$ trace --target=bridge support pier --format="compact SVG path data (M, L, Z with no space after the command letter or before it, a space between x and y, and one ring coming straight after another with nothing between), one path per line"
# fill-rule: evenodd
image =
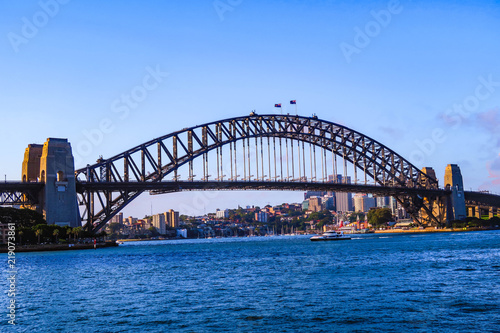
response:
M481 210L480 206L476 206L475 209L474 213L474 217L480 219L482 215L481 214Z
M23 163L23 181L38 181L45 184L40 197L40 209L43 213L48 224L54 224L62 226L79 227L81 223L77 201L74 162L71 146L67 139L48 138L41 149L39 145L30 145L26 151Z
M464 197L463 181L460 169L457 164L448 164L445 170L445 188L451 190L450 200L448 202L447 217L447 221L458 220L465 220L466 216L465 195Z
M468 206L467 209L467 217L473 217L474 215L474 207Z
M489 210L489 217L490 219L494 217L495 216L497 216L497 208L493 207L490 207Z

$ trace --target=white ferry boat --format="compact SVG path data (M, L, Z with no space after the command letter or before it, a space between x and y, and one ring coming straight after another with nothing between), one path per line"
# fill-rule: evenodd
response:
M326 231L328 232L325 232L321 235L317 235L310 238L311 241L327 241L346 240L350 240L351 238L344 235L343 232L330 231Z

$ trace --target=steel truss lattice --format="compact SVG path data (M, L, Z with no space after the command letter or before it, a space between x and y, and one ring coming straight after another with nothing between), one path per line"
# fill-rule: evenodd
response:
M419 194L406 194L403 188L439 190L437 180L429 177L400 155L381 143L361 133L341 125L313 117L290 115L252 115L226 119L184 129L149 141L108 159L101 159L96 163L76 171L79 202L83 207L82 220L86 221L89 229L98 230L120 210L146 190L167 191L164 183L171 182L167 177L171 177L174 182L179 180L178 169L187 165L188 173L187 181L194 181L195 160L202 164L203 176L202 181L210 182L209 152L216 152L217 181L239 181L296 182L300 183L327 182L326 154L331 154L333 162L331 174L338 174L337 157L344 162L344 171L348 164L353 166L355 182L357 182L357 172L364 174L364 184L369 179L381 187L402 188L401 194L394 196L417 221L420 209L426 209ZM309 145L310 153L306 161L311 164L311 178L307 181L305 145ZM312 172L314 163L314 172L320 162L323 169L320 181ZM255 158L253 168L257 162L257 175L251 175L250 154ZM222 168L223 164L231 164L231 174L226 176ZM245 166L244 177L239 176L235 166ZM237 157L236 150L242 144L244 158ZM285 174L283 160L289 161L289 152L292 156L291 168L287 163ZM429 215L436 224L441 221L427 209ZM298 156L298 165L294 164L294 150ZM297 171L299 178L289 176ZM221 153L229 146L229 153ZM321 156L321 161L317 154L316 148ZM264 160L269 164L264 167Z

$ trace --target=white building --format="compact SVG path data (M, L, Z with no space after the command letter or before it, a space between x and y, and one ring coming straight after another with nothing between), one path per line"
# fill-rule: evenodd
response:
M155 227L161 235L166 233L166 229L165 216L164 214L155 214L157 215L153 215L152 221L153 227Z
M216 212L216 218L219 219L224 219L229 217L229 211L228 209L222 210L217 209Z
M367 212L372 208L376 206L376 203L375 198L368 196L365 194L356 194L354 197L354 207L355 211L360 212Z

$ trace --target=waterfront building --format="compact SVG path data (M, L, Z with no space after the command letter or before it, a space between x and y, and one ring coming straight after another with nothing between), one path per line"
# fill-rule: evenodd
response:
M169 211L164 213L166 218L165 217L166 224L170 227L174 228L178 228L179 226L179 212L178 212L171 209Z
M166 228L165 215L163 214L157 214L152 216L152 224L157 230L162 235L166 233Z
M131 216L130 216L124 220L126 224L131 226L135 223L136 223L138 219Z
M268 222L268 220L269 214L266 212L260 211L262 212L256 212L255 215L255 220L259 222Z
M110 223L117 223L121 225L123 225L124 220L123 219L123 213L121 212L117 214L111 218Z
M216 218L219 219L224 219L229 217L229 210L227 209L223 210L217 209L216 212Z
M309 200L304 200L302 203L302 210L308 210L309 208Z

